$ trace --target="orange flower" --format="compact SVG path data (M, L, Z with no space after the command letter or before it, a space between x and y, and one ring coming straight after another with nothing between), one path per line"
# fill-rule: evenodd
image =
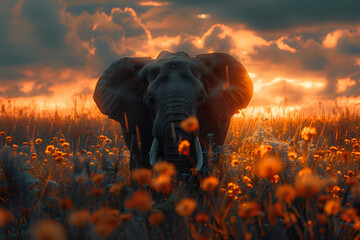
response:
M142 187L146 185L146 184L150 184L152 177L152 171L148 169L142 168L137 168L139 169L135 169L132 173L132 176L133 180L134 180Z
M92 179L94 183L95 184L97 185L101 183L103 180L105 176L105 174L103 173L97 173L99 174L95 174L92 178Z
M75 178L75 181L79 184L84 183L86 179L86 176L81 174L79 176L78 174Z
M132 218L132 214L130 213L123 213L125 214L120 214L120 221L122 222L126 222L131 220Z
M238 208L238 215L242 218L251 218L258 215L260 212L260 207L258 203L254 202L245 202L241 204L240 204Z
M278 175L274 175L274 176L271 182L278 183L280 180L280 176Z
M47 146L45 151L50 152L49 154L53 151L54 151L55 148L54 145L49 145Z
M344 210L344 211L341 216L341 219L346 222L349 223L358 219L359 217L357 215L358 210L357 210L352 207L351 207L348 209Z
M296 192L294 188L290 185L282 185L277 188L275 195L279 200L279 201L283 201L289 204L294 200L296 196Z
M62 156L57 156L55 159L56 163L61 163L64 159L64 157Z
M33 228L33 233L34 239L39 240L61 240L66 239L66 234L64 229L62 225L56 221L54 220L41 220L35 224Z
M208 222L209 220L210 219L208 214L204 213L198 213L195 218L195 220L197 223L204 224Z
M161 175L165 175L172 176L176 175L175 165L168 162L163 161L161 162L157 162L154 167L154 170L160 174Z
M282 223L286 225L287 228L291 227L293 224L297 223L298 220L297 219L295 214L290 212L285 213L283 215L284 219Z
M277 175L282 169L282 165L280 161L280 160L273 158L266 158L259 162L259 163L257 167L257 175L261 178L272 180L276 174Z
M304 127L301 133L302 138L305 140L311 140L314 136L315 138L316 133L317 133L315 128L309 127Z
M231 163L233 167L237 167L240 163L238 159L237 158L233 158L231 162Z
M62 152L58 150L54 150L56 151L51 155L55 158L59 156L62 156Z
M274 205L270 206L267 212L268 216L268 219L271 225L275 225L277 223L278 217L283 215L284 209L284 205L278 202L277 201Z
M178 146L178 151L180 155L185 155L189 156L190 150L190 144L188 140L182 140Z
M9 211L0 207L0 228L4 226L9 224L14 221L14 215Z
M181 122L180 125L181 128L186 132L193 132L197 130L198 128L199 130L199 124L197 118L193 116L191 116Z
M88 210L84 209L70 214L69 219L68 217L68 222L72 225L73 225L79 228L83 227L86 224L90 221L90 213Z
M152 180L151 185L151 186L155 191L160 192L166 195L170 193L172 189L171 177L169 175L163 174L161 175L160 175L156 178Z
M324 208L324 212L329 216L333 214L336 215L340 212L341 208L341 204L339 200L331 199L333 200L328 200L325 205Z
M6 134L6 132L5 131L1 131L0 133L0 137L4 137Z
M125 207L129 208L130 209L136 208L139 211L148 211L152 209L152 200L148 193L144 191L136 191L138 192L134 192L131 198L125 201Z
M201 182L201 187L204 191L209 193L213 192L216 188L218 186L219 182L218 178L211 176L210 176L206 178Z
M175 210L175 211L178 215L183 216L183 217L192 215L193 211L196 209L197 205L195 199L189 198L184 198L176 205Z
M251 179L249 177L245 176L243 177L243 181L246 185L247 184L251 182Z
M148 218L149 224L152 226L157 226L161 224L164 220L164 216L162 211L157 211L155 212L150 214Z
M118 184L114 184L110 187L109 192L113 195L117 195L121 192L122 184L120 183L116 183Z
M312 170L309 168L305 168L301 170L300 170L298 174L298 176L303 176L307 174L312 174Z
M95 230L98 235L103 238L105 238L109 237L114 230L120 225L120 221L119 212L117 209L112 209L107 207L103 207L98 210L92 214L91 218L91 222L95 225Z
M69 148L70 146L71 145L67 142L63 142L65 143L62 143L62 147L65 149Z
M35 140L35 142L38 146L39 145L41 144L43 140L39 138Z
M313 173L312 174L311 170L303 169L305 170L300 171L298 176L295 178L295 182L294 183L297 196L306 197L314 197L324 188L329 185L335 184L337 182L332 178L321 178Z
M289 154L288 152L288 157L289 155L290 160L295 160L293 159L297 158L297 156L296 152L290 152Z
M259 146L259 147L254 150L254 154L255 158L259 159L264 157L264 156L269 150L266 146L262 145Z

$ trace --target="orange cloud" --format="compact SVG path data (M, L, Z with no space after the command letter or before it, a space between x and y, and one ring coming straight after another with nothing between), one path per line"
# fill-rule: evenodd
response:
M348 78L338 79L337 82L337 92L340 93L345 92L347 88L355 85L356 84L355 80L352 80L349 76Z
M349 33L348 30L345 29L345 30L340 29L333 32L328 33L325 38L323 42L322 41L323 46L327 48L331 48L335 47L340 37L342 37L344 34Z
M282 36L284 37L279 38L276 42L277 45L279 49L291 52L293 53L296 52L296 49L291 47L282 41L287 37Z

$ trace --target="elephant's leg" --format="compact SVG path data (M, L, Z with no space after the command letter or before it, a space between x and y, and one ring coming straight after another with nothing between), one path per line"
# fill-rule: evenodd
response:
M141 164L141 159L142 157L141 152L138 146L137 139L136 135L134 133L132 136L131 134L130 149L130 158L129 162L130 166L130 170L131 170L142 167Z

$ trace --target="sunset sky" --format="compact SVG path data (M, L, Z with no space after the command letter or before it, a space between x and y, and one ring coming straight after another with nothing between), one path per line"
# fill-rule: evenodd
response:
M304 0L300 1L284 0L179 0L157 1L117 0L0 0L0 97L27 100L35 99L58 104L71 100L74 96L87 95L91 96L98 78L110 63L125 56L149 56L155 58L161 50L178 51L185 51L191 55L212 52L226 52L238 59L248 71L254 83L254 96L251 105L280 104L286 95L289 104L302 104L320 100L334 99L338 97L360 97L360 0Z

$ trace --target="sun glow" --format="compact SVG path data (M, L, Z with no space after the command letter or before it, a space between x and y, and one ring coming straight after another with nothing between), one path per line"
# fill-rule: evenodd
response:
M198 14L197 17L201 19L206 19L210 17L210 15L208 14L203 14L205 13L201 14Z
M161 7L166 6L171 4L168 2L163 2L147 1L142 1L144 2L140 2L139 5L142 6L148 6L157 7Z

